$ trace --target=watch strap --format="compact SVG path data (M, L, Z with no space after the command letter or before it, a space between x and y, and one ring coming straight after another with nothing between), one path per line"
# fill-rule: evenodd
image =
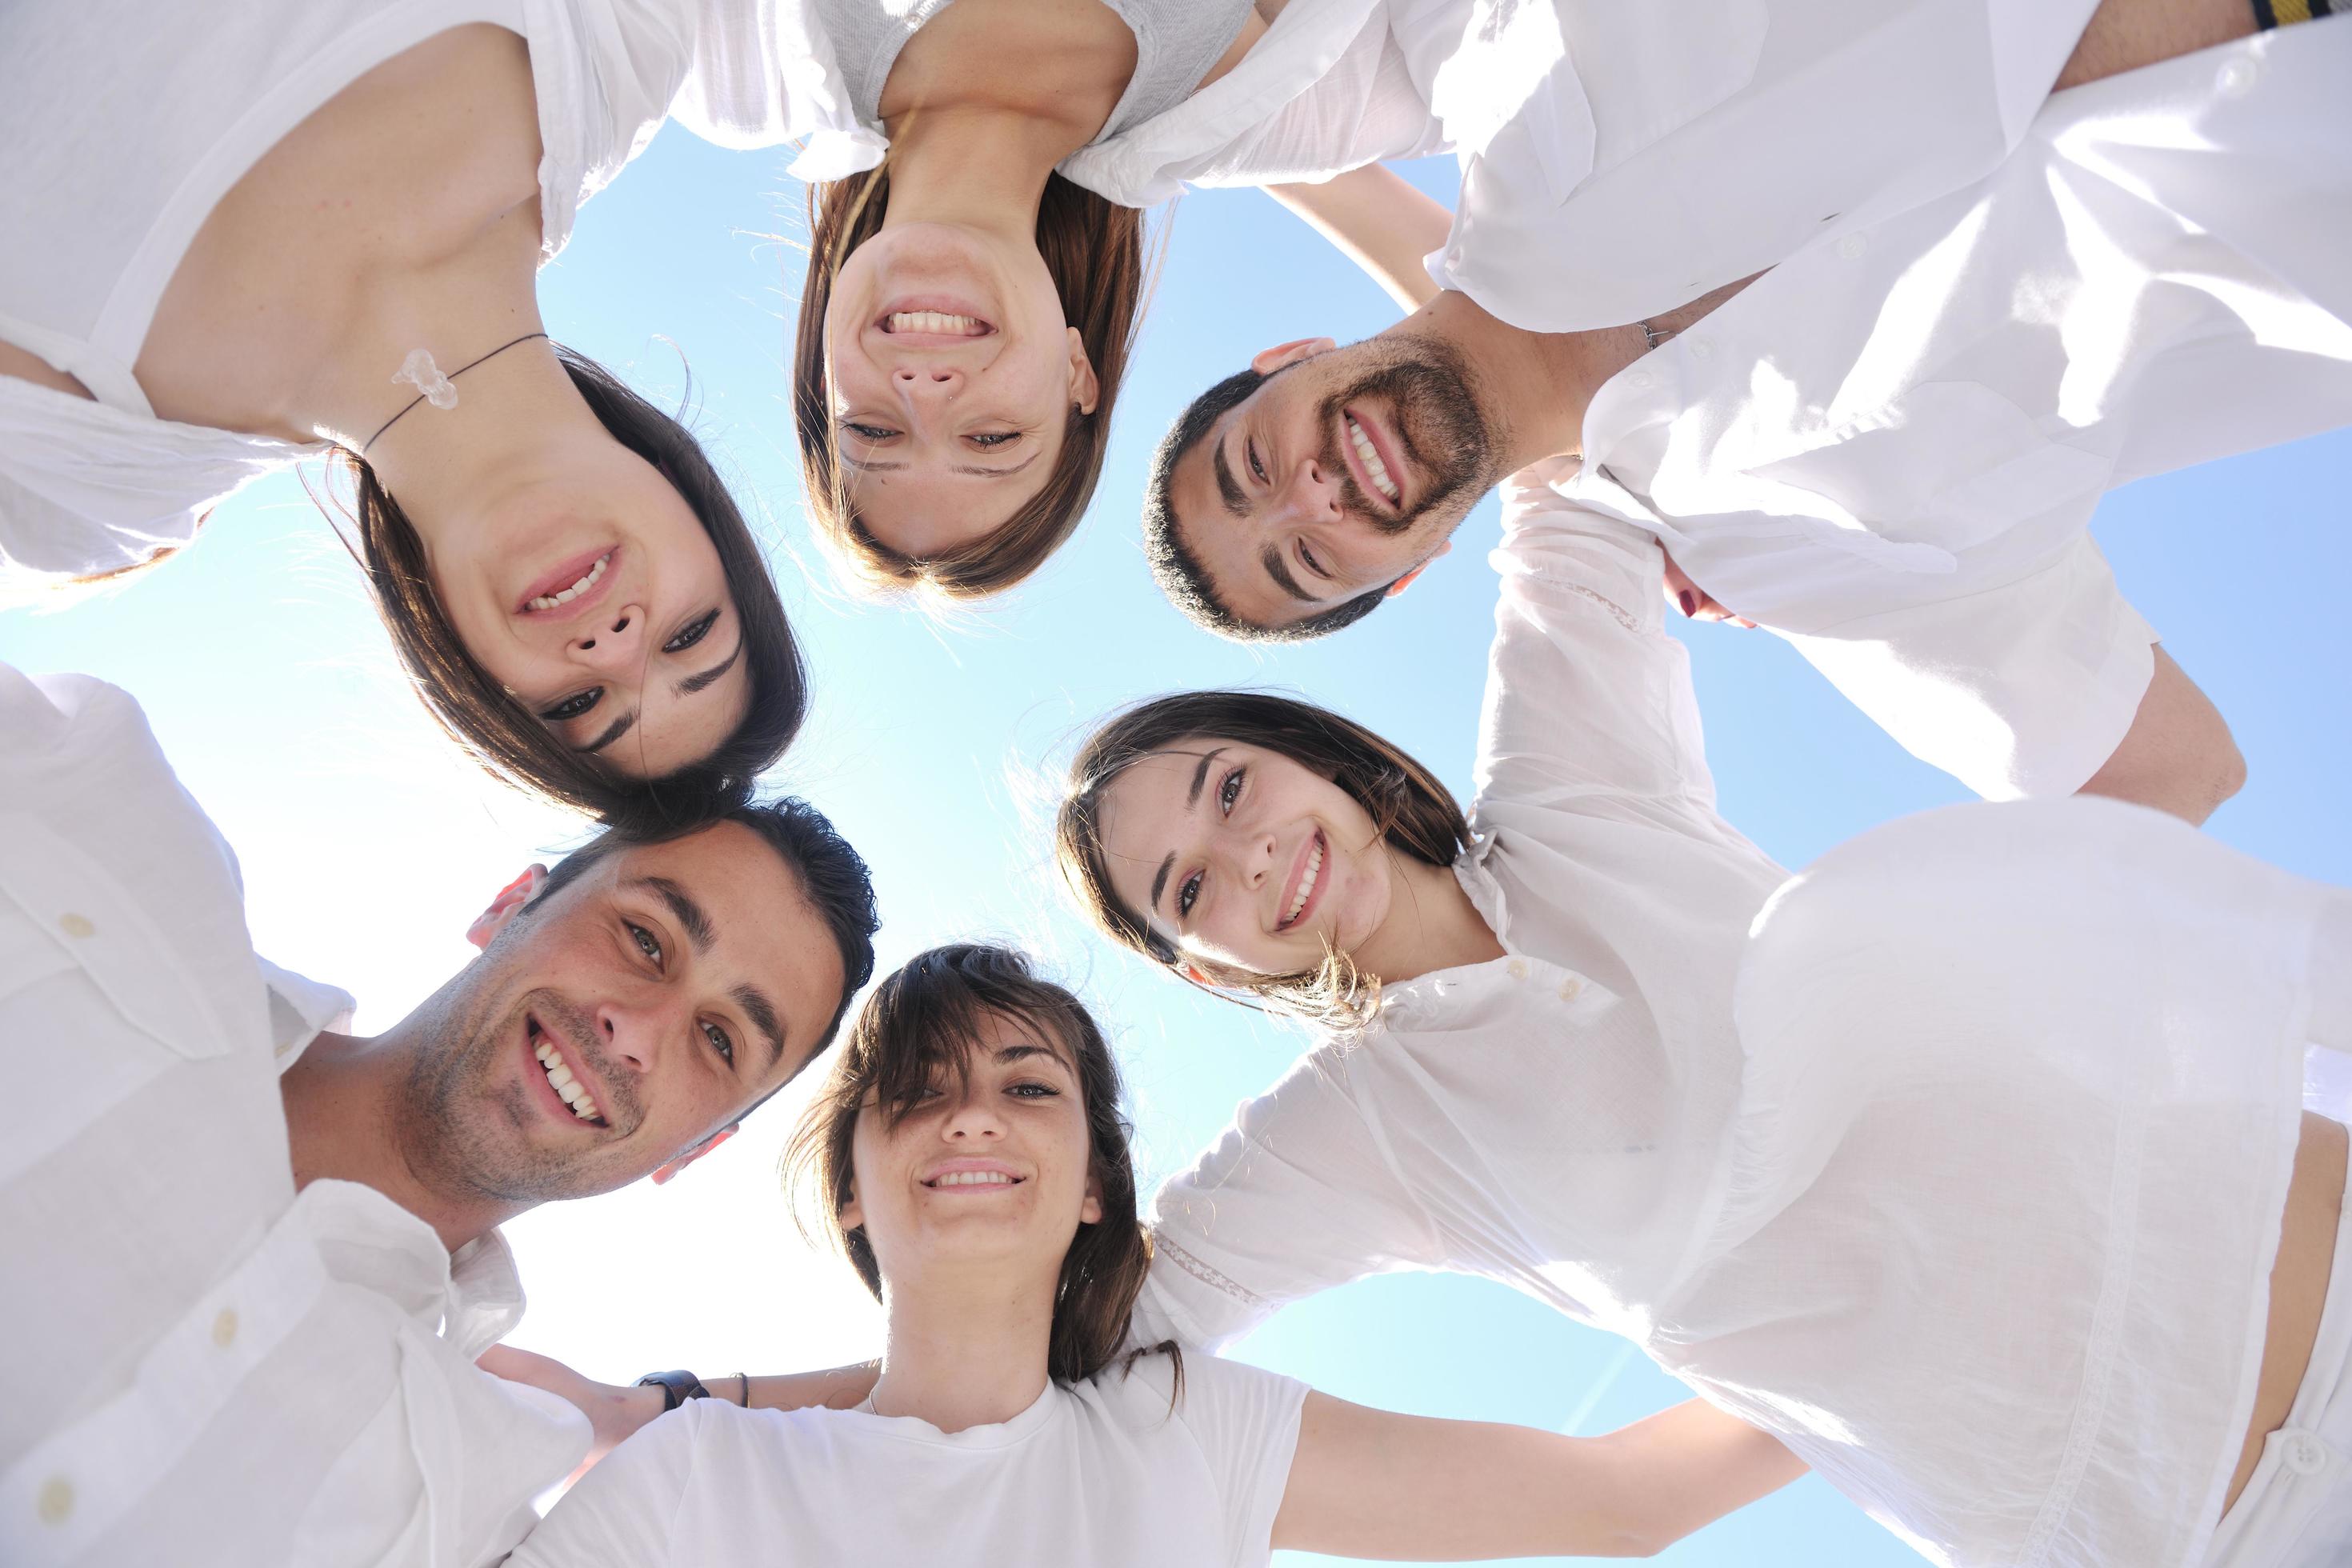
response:
M636 1380L636 1386L658 1386L664 1390L664 1413L675 1410L687 1400L709 1397L709 1392L695 1373L683 1368L647 1373Z

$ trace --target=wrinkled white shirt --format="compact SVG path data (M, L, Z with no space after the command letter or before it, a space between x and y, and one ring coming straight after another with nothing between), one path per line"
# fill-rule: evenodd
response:
M142 1563L461 1568L496 1559L530 1523L530 1500L585 1454L586 1422L559 1399L489 1377L471 1362L520 1318L523 1300L507 1244L494 1232L451 1258L431 1226L367 1186L326 1179L295 1191L278 1078L316 1035L349 1013L350 997L268 966L250 951L235 857L173 776L133 700L89 676L28 677L0 667L0 1046L10 1087L10 1135L0 1142L0 1317L10 1344L10 1397L0 1405L0 1562L19 1565Z
M2070 90L2051 100L2015 154L1988 181L1914 212L1813 245L1604 384L1585 416L1583 474L1564 488L1581 503L1655 531L1682 568L1727 607L1779 631L1905 747L1990 798L2073 793L2099 770L2129 729L2150 677L2155 631L2126 603L2086 530L2105 492L2133 479L2352 423L2352 20L2295 26Z
M11 0L0 12L0 196L11 240L0 248L0 337L81 380L96 401L0 375L0 604L26 601L63 580L120 570L191 541L206 512L247 484L327 448L158 418L133 371L164 289L206 216L257 161L306 117L365 72L436 34L467 23L495 22L528 39L541 144L541 204L544 253L551 258L569 240L577 209L649 142L688 68L694 41L686 0L315 0L214 6L159 6L142 0Z
M1830 858L1820 893L1781 897L1756 952L1748 933L1783 873L1715 814L1684 654L1662 628L1654 543L1518 477L1508 489L1471 850L1455 868L1507 956L1391 984L1363 1038L1318 1045L1152 1205L1157 1249L1134 1333L1221 1347L1289 1302L1373 1272L1422 1268L1484 1275L1634 1343L1714 1403L1773 1433L1848 1496L1938 1563L2046 1568L2193 1563L2210 1532L2250 1410L2300 1093L2314 890L2153 813L2098 801L1974 807L1907 822ZM1899 921L1872 900L1909 888Z

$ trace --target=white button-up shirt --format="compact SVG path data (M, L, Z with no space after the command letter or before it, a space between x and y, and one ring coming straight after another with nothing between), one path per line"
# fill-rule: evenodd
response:
M2352 22L2331 20L2284 29L2075 89L2051 100L2019 150L1991 179L1908 214L1811 246L1601 387L1584 422L1584 472L1564 488L1581 503L1652 529L1688 574L1725 605L1780 633L1907 749L1990 798L2072 793L2094 774L2127 731L2151 674L2154 632L2123 598L2086 530L2104 492L2132 479L2352 422Z
M295 1192L278 1076L351 1000L264 963L250 951L235 857L177 782L131 698L87 676L31 677L0 668L0 1055L10 1089L9 1136L0 1142L0 1316L10 1347L10 1396L0 1404L0 1560L12 1565L146 1563L468 1567L508 1550L530 1521L530 1500L585 1453L586 1423L562 1401L489 1377L471 1359L511 1326L523 1304L510 1254L495 1232L452 1258L430 1226L369 1187L325 1179Z
M1902 822L1833 855L1777 900L1759 942L1748 934L1783 874L1716 814L1685 656L1662 626L1658 550L1641 531L1514 482L1494 563L1502 574L1472 811L1479 842L1455 868L1507 956L1391 984L1362 1038L1318 1044L1152 1205L1157 1245L1134 1335L1222 1346L1290 1302L1373 1272L1423 1268L1483 1275L1635 1343L1716 1404L1778 1435L1843 1492L1941 1563L2080 1568L2199 1562L2250 1406L2294 1131L2315 919L2327 896L2158 814L2105 801L1959 807Z

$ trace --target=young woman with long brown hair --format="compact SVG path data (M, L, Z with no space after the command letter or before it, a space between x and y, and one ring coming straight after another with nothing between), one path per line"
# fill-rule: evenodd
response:
M2352 1502L2352 1245L2343 1247L2346 1130L2300 1110L2305 1045L2352 1049L2352 899L2255 864L2156 812L2091 800L1953 808L1878 829L1793 880L1717 814L1684 653L1662 627L1660 547L1646 533L1568 504L1554 466L1507 484L1497 620L1470 811L1424 766L1346 717L1265 693L1196 691L1145 702L1101 724L1075 757L1057 818L1056 856L1078 900L1103 932L1189 984L1305 1021L1316 1043L1154 1206L1155 1264L1138 1308L1139 1333L1216 1347L1294 1300L1372 1272L1419 1268L1492 1277L1634 1343L1724 1411L1755 1424L1937 1563L2297 1564L2336 1562Z
M0 186L13 237L0 258L0 593L12 599L137 568L191 542L208 510L251 479L306 458L329 457L349 477L355 549L406 672L439 723L495 773L545 797L614 821L690 821L734 796L789 743L807 707L803 664L756 538L694 436L601 368L549 342L537 306L536 269L568 239L579 203L618 173L663 118L694 60L695 32L683 17L599 0L348 0L197 12L38 0L0 15L0 137L12 150Z
M884 1307L888 1327L877 1380L847 1409L738 1409L730 1382L626 1439L567 1496L509 1561L516 1568L926 1562L952 1565L1264 1564L1276 1548L1438 1561L1547 1554L1643 1555L1801 1473L1780 1444L1685 1406L1598 1438L1391 1414L1352 1405L1260 1369L1129 1341L1129 1313L1150 1264L1112 1055L1084 1004L1005 948L960 943L922 953L881 984L864 1008L788 1154L816 1218Z

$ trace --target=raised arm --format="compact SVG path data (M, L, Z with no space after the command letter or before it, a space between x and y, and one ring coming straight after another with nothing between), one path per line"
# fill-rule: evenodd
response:
M1297 1446L1273 1533L1274 1546L1361 1558L1462 1561L1541 1555L1644 1556L1798 1478L1806 1468L1777 1440L1696 1399L1602 1436L1581 1438L1513 1426L1425 1418L1374 1410L1310 1392L1302 1413Z
M1323 182L1264 186L1269 195L1298 216L1375 281L1408 314L1427 304L1442 291L1422 263L1424 257L1444 246L1454 219L1447 209L1386 166L1373 163Z
M2154 670L2131 725L2118 747L2078 793L2105 796L2150 806L2199 826L2244 785L2245 763L2225 721L2212 703L2160 646L2153 647Z

